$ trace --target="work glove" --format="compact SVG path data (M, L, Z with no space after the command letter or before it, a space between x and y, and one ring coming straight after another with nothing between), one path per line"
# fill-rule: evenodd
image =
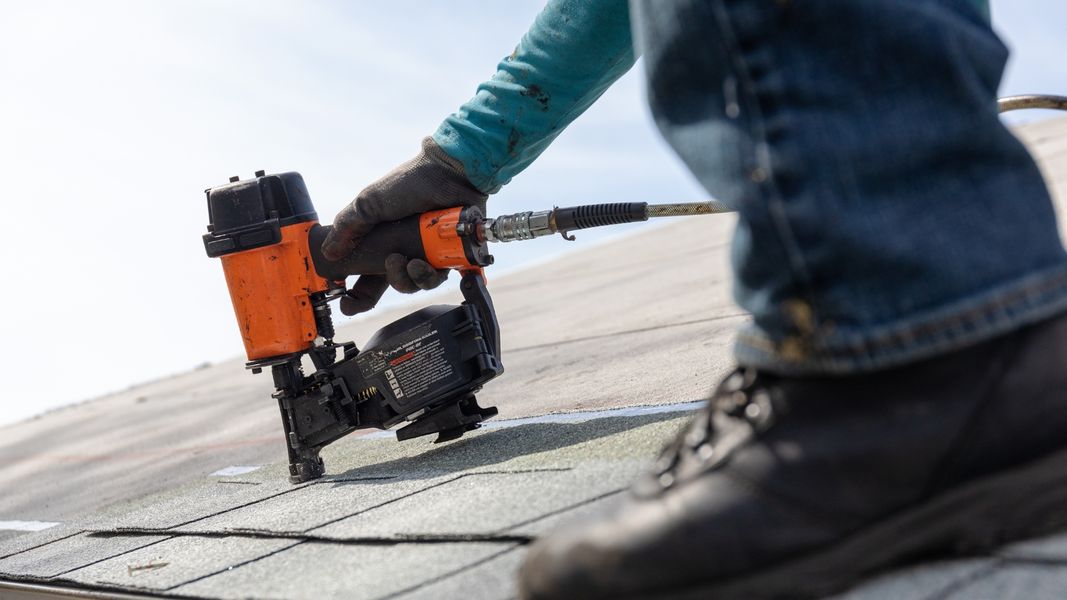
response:
M457 206L477 206L484 212L487 195L474 187L466 177L462 163L449 156L428 136L422 142L421 152L362 190L352 202L338 213L334 220L333 229L323 242L322 253L329 260L336 261L350 254L358 245L361 239L378 223L398 220L414 214ZM341 299L340 308L344 315L352 315L372 309L389 285L404 294L435 288L447 279L448 270L438 270L422 259L411 259L399 254L387 256L384 275L361 275Z

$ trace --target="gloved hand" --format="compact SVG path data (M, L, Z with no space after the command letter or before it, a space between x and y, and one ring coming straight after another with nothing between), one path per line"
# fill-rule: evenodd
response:
M487 195L477 189L468 181L462 164L446 153L428 136L422 142L421 152L360 192L354 200L335 217L332 230L323 243L322 254L329 260L337 260L352 252L362 238L378 223L392 221L423 212L457 206L477 206L484 212ZM372 309L389 285L404 293L435 288L447 279L448 271L435 269L426 261L393 254L388 257L385 264L386 275L361 275L342 299L339 306L343 314L352 315Z

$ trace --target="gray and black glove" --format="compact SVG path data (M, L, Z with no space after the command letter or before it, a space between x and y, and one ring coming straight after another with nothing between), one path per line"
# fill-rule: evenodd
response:
M322 245L323 255L329 260L337 260L351 253L367 233L378 223L398 220L411 215L457 206L478 206L484 213L487 195L474 187L467 178L462 164L444 152L431 137L422 140L422 151L414 158L402 164L361 191L354 200L336 215L331 232ZM425 261L396 254L388 256L385 265L386 275L362 275L340 301L340 310L348 316L372 309L389 285L404 293L435 288L448 278L448 270L437 270Z

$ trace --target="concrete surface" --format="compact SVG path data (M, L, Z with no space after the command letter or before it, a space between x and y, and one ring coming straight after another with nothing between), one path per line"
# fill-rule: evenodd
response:
M731 331L747 318L730 302L727 258L732 216L684 220L643 231L550 263L490 279L502 328L506 373L480 393L481 403L500 407L499 421L457 441L437 446L424 439L401 443L382 435L350 436L325 450L328 477L295 487L287 483L282 436L268 376L247 373L240 358L94 400L0 430L0 521L54 521L60 524L37 532L0 531L0 579L179 597L212 598L511 598L513 575L531 539L610 510L633 477L643 470L730 363ZM839 596L839 600L966 598L1063 598L1067 593L1067 534L1005 547L992 555L913 566L885 574ZM1060 199L1067 198L1067 119L1028 125L1019 134L1031 144ZM378 328L412 309L408 307L375 314L341 328L338 338L362 343ZM459 301L455 293L422 296L420 304ZM236 466L259 467L222 475L212 474Z

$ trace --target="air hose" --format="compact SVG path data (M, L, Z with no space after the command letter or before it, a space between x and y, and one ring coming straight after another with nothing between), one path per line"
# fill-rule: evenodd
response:
M663 204L652 205L647 203L611 203L558 208L548 211L525 212L486 219L482 231L485 240L495 242L506 242L530 239L560 233L567 237L567 232L596 227L646 221L652 218L701 215L730 212L730 208L719 202L708 201L704 202Z

